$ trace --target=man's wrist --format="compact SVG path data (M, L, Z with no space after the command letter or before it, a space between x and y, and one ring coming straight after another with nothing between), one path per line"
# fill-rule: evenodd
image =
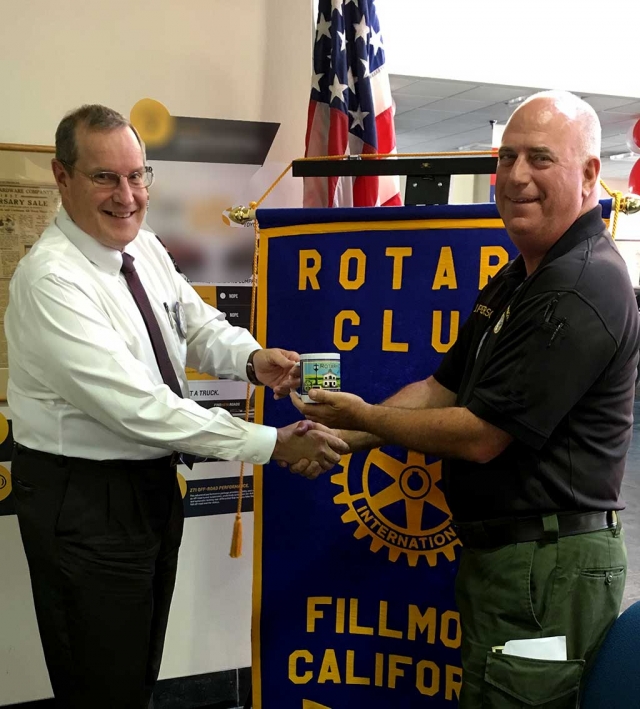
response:
M250 353L247 361L246 368L246 375L249 382L257 386L262 385L257 376L255 370L254 361L254 357L256 353L261 350L257 349Z

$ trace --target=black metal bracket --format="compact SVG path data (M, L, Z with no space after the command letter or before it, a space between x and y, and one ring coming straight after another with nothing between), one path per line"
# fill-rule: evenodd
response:
M349 156L340 160L293 160L292 173L295 177L361 176L380 175L406 175L405 205L430 204L447 204L451 175L472 174L495 174L497 165L497 156L465 156L410 158L403 157L374 159Z

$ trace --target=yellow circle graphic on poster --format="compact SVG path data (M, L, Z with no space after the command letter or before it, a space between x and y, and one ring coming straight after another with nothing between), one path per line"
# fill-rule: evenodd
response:
M7 419L4 415L0 414L0 443L3 443L6 439L9 433L9 424Z
M7 498L10 495L12 488L10 471L5 467L0 465L0 502Z
M147 97L137 102L130 111L130 120L147 146L152 147L161 147L167 144L172 138L175 132L175 119L161 102Z
M184 499L186 495L187 491L188 488L186 479L185 479L181 473L177 473L177 478L182 498Z

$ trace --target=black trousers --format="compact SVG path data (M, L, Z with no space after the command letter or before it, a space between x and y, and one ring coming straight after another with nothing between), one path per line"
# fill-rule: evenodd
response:
M147 709L159 671L183 528L183 509L174 466L169 457L154 461L95 461L47 454L17 446L12 459L12 479L15 505L30 572L35 608L47 666L59 709Z

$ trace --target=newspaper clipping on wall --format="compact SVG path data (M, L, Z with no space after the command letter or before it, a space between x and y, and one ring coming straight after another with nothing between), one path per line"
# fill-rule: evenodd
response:
M4 316L8 303L9 283L19 261L29 250L52 219L58 209L60 198L56 185L42 185L24 182L0 181L0 368L7 368L7 347L4 332Z

